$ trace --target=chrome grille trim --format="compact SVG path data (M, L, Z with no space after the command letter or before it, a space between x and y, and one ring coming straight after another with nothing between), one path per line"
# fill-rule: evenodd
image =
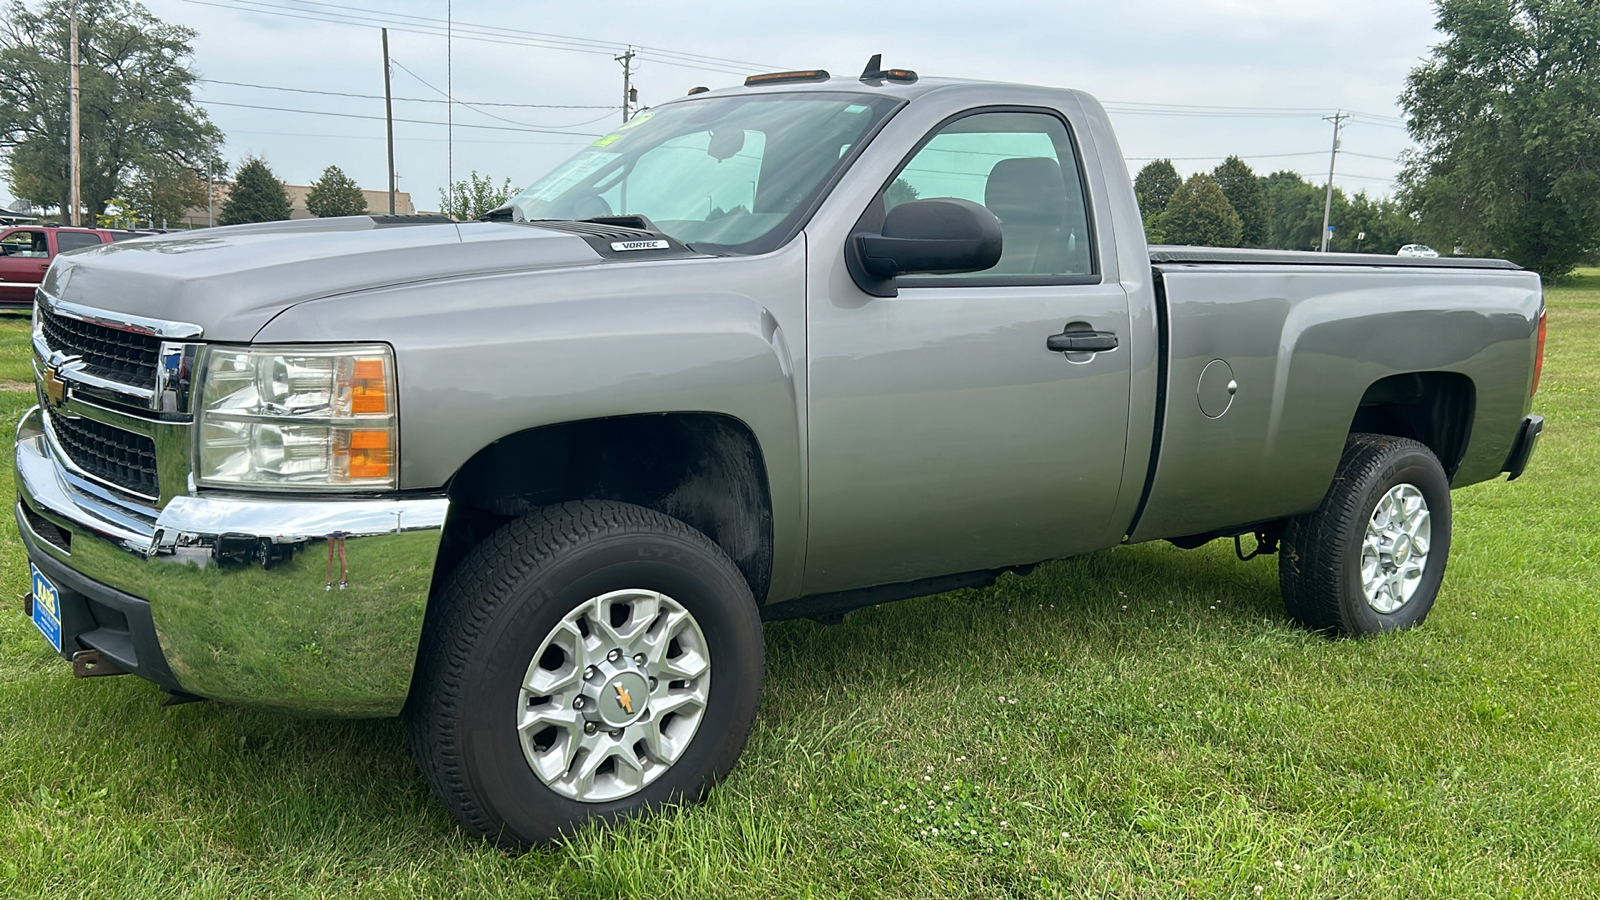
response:
M84 306L61 300L41 290L38 295L45 303L45 307L53 313L90 324L148 336L169 339L196 339L202 336L203 330L200 326L188 323L118 313Z
M161 339L150 335L111 328L107 326L57 314L46 305L38 310L38 332L45 346L73 361L83 375L92 377L108 385L149 386L153 387L159 362Z
M192 437L189 388L200 345L185 340L201 336L200 326L110 312L61 301L40 289L31 340L46 442L75 489L140 516L151 515L173 497L190 491L190 454ZM56 420L87 420L90 424L76 430ZM57 395L53 402L46 382Z

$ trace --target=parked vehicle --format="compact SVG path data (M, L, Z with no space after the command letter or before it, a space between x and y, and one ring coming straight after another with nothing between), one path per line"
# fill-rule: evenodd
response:
M734 766L755 718L763 678L762 619L834 617L857 606L988 583L1000 572L1128 543L1162 539L1190 548L1221 537L1278 557L1288 614L1312 629L1361 636L1416 626L1434 604L1451 546L1451 489L1523 471L1543 423L1529 413L1543 355L1540 279L1504 261L1146 246L1133 190L1103 107L1081 91L932 79L872 66L858 80L788 72L658 105L585 149L482 222L377 216L270 223L162 236L57 259L43 285L33 340L43 405L23 417L16 446L17 522L33 567L32 617L78 674L138 673L180 700L201 698L330 716L406 716L417 762L440 798L470 831L512 849L704 791Z
M146 233L120 230L62 227L47 225L24 225L0 229L0 308L27 308L32 306L35 292L56 254L140 236Z
M1424 258L1438 258L1440 254L1432 248L1423 244L1405 244L1397 252L1397 256L1403 257Z

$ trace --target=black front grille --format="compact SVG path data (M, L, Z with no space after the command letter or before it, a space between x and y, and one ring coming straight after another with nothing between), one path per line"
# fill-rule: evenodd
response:
M119 383L144 388L154 388L161 342L160 338L82 321L55 314L42 306L38 310L45 342L50 349L81 358L87 373Z
M92 476L128 491L148 497L158 497L159 491L154 442L148 437L84 418L73 419L62 416L51 416L51 425L60 446L73 463Z

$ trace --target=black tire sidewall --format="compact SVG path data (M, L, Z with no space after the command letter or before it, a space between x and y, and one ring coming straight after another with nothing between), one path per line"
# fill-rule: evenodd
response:
M760 697L763 655L759 620L745 584L731 564L692 542L670 534L634 533L599 537L559 556L521 584L488 627L467 669L458 738L473 793L508 834L530 841L551 840L593 817L608 820L667 803L698 799L710 785L731 770L743 746ZM524 756L515 724L520 687L534 653L563 617L591 598L624 588L646 588L672 597L693 615L706 639L711 665L711 690L704 716L687 750L670 768L637 794L608 803L583 803L551 791L534 773Z
M1340 602L1344 631L1351 634L1377 634L1406 629L1421 623L1432 608L1446 571L1451 535L1451 497L1448 479L1434 455L1423 445L1406 440L1389 450L1373 477L1366 480L1355 515L1350 516L1348 529L1343 538L1344 553L1340 563L1342 588ZM1431 543L1422 579L1412 597L1392 614L1380 613L1369 605L1364 594L1360 563L1367 527L1378 503L1388 491L1400 484L1412 484L1422 493L1430 514Z

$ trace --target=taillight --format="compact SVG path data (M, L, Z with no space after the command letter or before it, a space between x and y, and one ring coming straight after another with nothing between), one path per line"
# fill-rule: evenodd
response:
M1537 392L1544 362L1546 338L1546 310L1541 310L1538 322L1536 357L1534 368L1530 397Z

